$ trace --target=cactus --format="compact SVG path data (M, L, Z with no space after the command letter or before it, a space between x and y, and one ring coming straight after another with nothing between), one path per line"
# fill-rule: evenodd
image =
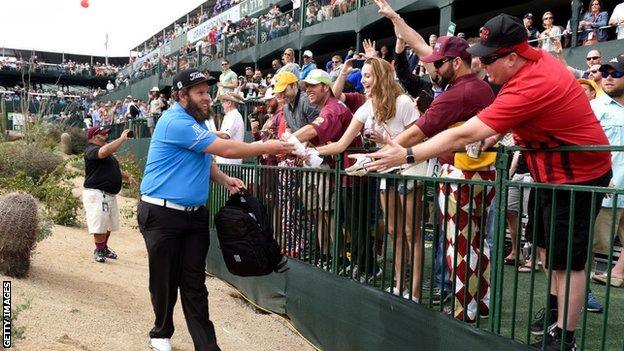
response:
M69 133L65 132L61 134L60 139L61 148L63 153L67 155L71 155L72 153L72 147L71 136Z
M33 196L23 192L12 192L0 198L0 272L11 277L20 278L27 276L30 266L30 255L36 244L39 229L38 220L38 211L37 204Z

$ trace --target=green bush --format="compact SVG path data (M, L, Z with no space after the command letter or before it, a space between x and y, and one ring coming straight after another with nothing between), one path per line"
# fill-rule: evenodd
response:
M47 124L46 127L45 139L52 141L56 145L60 142L60 138L61 134L65 133L69 133L71 137L72 145L72 154L79 154L83 153L88 143L84 130L78 127L59 124Z
M124 181L122 190L120 194L125 197L140 198L140 184L142 180L143 173L143 169L139 165L139 163L133 155L129 153L121 156L116 156L120 164L120 168L136 181L136 184L131 184Z
M24 191L32 195L40 201L44 206L44 216L56 224L71 226L77 223L78 210L81 208L81 200L72 194L73 185L71 180L79 173L67 170L65 162L60 165L52 172L40 179L36 180L22 171L18 172L12 177L8 177L0 178L0 190L7 191L14 191L19 190Z
M0 177L13 177L19 172L23 172L37 182L44 176L54 171L63 161L62 156L49 149L41 147L40 145L21 142L13 142L9 143L0 143Z

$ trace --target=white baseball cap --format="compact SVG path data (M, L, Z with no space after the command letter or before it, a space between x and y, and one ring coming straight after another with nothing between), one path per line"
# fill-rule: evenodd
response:
M155 86L149 91L154 92L158 92L159 90L160 89L156 86Z
M303 54L304 58L305 57L313 58L313 53L309 50L305 50Z

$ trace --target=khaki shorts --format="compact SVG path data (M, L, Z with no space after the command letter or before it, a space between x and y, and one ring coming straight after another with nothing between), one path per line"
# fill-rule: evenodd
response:
M612 211L612 208L602 207L596 220L595 228L593 252L607 255L610 251L611 235ZM617 208L615 214L615 234L620 238L620 242L624 244L624 208Z
M115 231L119 230L120 214L115 195L105 193L99 190L89 189L84 189L83 194L83 203L86 214L86 220L89 233L94 234L104 234L110 231Z
M327 173L320 173L317 180L317 173L311 172L307 177L302 177L301 197L305 206L308 211L319 209L323 211L329 211L334 209L334 189L331 187L333 174ZM320 168L329 169L328 165L321 165Z

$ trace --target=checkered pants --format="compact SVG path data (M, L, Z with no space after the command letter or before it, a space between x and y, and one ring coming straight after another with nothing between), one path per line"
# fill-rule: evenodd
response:
M494 195L494 188L477 185L472 185L472 194L470 194L470 184L440 184L439 205L444 220L447 246L446 256L447 264L453 275L451 279L456 278L454 318L470 321L475 320L478 315L486 315L489 310L490 286L490 249L486 240L483 240L483 249L480 251L481 233L480 228L485 226L488 210ZM443 165L441 173L443 178L482 180L494 180L496 173L494 169L479 171L466 171L458 169L450 165ZM445 203L448 197L448 202L445 210ZM457 257L455 263L455 253Z

